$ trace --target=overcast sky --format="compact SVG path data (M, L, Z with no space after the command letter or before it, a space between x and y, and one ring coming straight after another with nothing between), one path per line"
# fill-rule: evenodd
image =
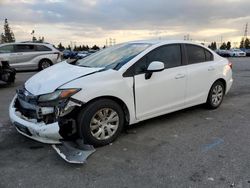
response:
M221 36L223 36L223 41L239 42L244 32L245 23L250 22L250 0L0 0L0 32L3 32L3 26L4 18L8 18L11 27L16 37L16 41L31 40L31 31L35 30L35 37L44 36L46 41L57 45L60 41L65 45L70 44L70 40L78 45L83 44L94 45L92 44L104 45L107 38L115 38L118 43L132 40L147 39L183 39L185 35L189 34L191 39L201 41L221 41Z

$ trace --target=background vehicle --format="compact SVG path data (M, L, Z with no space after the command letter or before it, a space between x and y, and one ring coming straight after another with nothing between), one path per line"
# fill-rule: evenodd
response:
M8 62L6 61L1 61L0 59L0 80L7 83L13 83L15 81L15 77L16 73L15 69L10 67Z
M239 49L233 49L229 50L229 53L231 57L245 57L246 55L246 53Z
M76 59L82 59L88 56L89 55L91 54L86 51L79 51L76 56Z
M69 59L76 58L77 52L69 50L64 50L63 53L63 58L65 59Z
M239 49L246 53L246 56L250 56L250 49L249 49L241 48L243 49Z
M132 124L161 115L196 105L205 103L211 109L217 108L221 105L224 96L230 89L233 81L232 76L232 65L227 59L223 58L204 46L185 41L136 41L112 46L71 64L64 62L40 72L29 79L23 88L18 91L11 104L9 110L10 118L20 133L39 141L47 143L58 143L62 139L81 137L88 143L97 146L105 145L115 140L125 125Z
M61 53L50 44L44 43L35 43L25 42L22 42L18 43L5 43L0 45L0 57L6 61L8 61L11 67L16 68L14 69L18 70L39 69L42 70L52 65L61 61Z
M228 50L224 50L218 49L214 51L219 55L223 57L230 57L230 51Z

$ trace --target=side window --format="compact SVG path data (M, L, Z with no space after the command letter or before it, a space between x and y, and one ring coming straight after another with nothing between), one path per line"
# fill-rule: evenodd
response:
M205 52L204 48L194 45L192 45L186 44L187 53L188 59L188 63L191 64L199 63L207 61L206 60Z
M13 45L6 45L1 47L0 48L0 53L10 53L14 52L14 50Z
M134 70L134 74L136 75L138 74L145 73L146 70L148 66L147 57L145 56L143 57L138 61L131 67L131 70Z
M160 47L154 50L147 55L148 57L148 63L150 63L154 61L160 61L164 63L165 64L165 68L171 68L176 67L181 65L181 49L180 45L176 44L172 44L174 45L168 45Z
M19 44L17 45L15 45L15 51L18 52L34 52L34 50L35 52L34 45Z
M51 51L53 50L48 47L43 45L42 45L36 45L36 51Z
M171 68L179 66L181 66L182 62L181 53L181 46L178 44L174 44L172 45L168 45L159 47L153 50L146 55L138 61L131 67L129 71L134 70L134 74L136 75L138 74L145 73L146 70L149 64L154 61L159 61L164 63L165 64L165 68Z
M213 54L212 53L205 49L206 62L207 61L213 61Z

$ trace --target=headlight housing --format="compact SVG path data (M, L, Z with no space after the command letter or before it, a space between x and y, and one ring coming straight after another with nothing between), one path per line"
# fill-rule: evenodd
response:
M38 98L38 102L46 102L60 100L66 99L70 97L80 91L82 89L77 88L74 88L70 89L61 89L57 90L52 93L42 95Z

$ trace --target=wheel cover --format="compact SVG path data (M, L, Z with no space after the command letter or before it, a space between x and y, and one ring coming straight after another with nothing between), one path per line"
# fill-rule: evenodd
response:
M41 64L41 68L44 69L48 68L49 66L50 68L50 63L47 61L43 61Z
M212 103L214 106L218 106L221 102L223 98L223 92L224 94L223 87L221 85L217 85L213 88L212 93Z
M92 136L93 136L98 140L106 140L112 137L116 132L118 128L119 124L119 118L118 113L114 110L110 108L103 108L101 109L95 113L90 122L90 129Z

